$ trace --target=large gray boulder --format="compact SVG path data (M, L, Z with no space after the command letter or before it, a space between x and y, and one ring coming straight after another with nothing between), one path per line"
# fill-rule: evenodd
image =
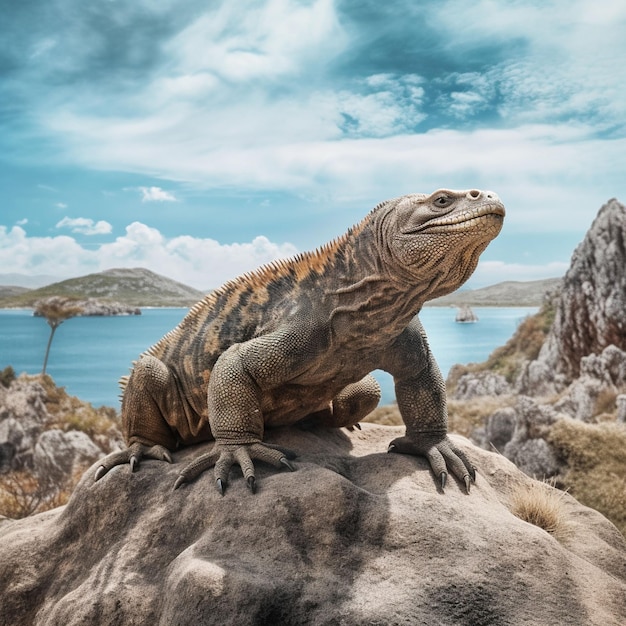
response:
M174 466L147 460L134 475L125 467L117 467L94 484L95 465L85 474L67 506L23 520L0 524L0 623L14 625L76 625L335 624L463 624L603 626L623 624L626 613L626 541L608 520L565 494L556 497L565 515L556 536L511 514L513 494L524 487L558 493L526 476L501 455L478 449L461 437L453 437L480 469L470 496L452 479L443 494L438 491L425 459L385 453L388 442L404 429L366 424L360 433L283 430L270 432L269 440L295 449L299 454L295 473L258 466L259 492L253 497L236 471L223 498L217 493L211 471L174 492L172 488L181 464L210 447L201 446L176 453Z

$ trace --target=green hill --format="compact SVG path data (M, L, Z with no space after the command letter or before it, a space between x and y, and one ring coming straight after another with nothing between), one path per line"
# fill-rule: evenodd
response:
M0 308L32 307L38 299L53 296L60 296L80 298L96 298L102 301L114 301L134 307L190 306L204 297L205 293L143 268L132 269L113 269L51 284L40 288L7 295L0 292Z

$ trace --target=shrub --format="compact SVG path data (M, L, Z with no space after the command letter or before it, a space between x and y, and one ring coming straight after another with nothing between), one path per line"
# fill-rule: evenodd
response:
M12 382L16 379L16 375L13 367L9 365L5 369L0 372L0 384L6 388L8 388Z

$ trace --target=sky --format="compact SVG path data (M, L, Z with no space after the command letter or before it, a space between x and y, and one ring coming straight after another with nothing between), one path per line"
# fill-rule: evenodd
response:
M0 0L0 274L69 278L117 267L143 267L200 289L209 289L260 264L322 245L362 219L378 202L408 193L430 193L440 188L493 190L503 199L508 212L502 234L489 246L468 286L476 288L506 280L531 280L564 275L572 254L602 205L613 196L626 203L626 3L620 0L473 0L304 0L185 0Z

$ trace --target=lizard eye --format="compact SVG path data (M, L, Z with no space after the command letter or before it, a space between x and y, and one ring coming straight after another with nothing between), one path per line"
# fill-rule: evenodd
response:
M433 205L437 208L446 208L452 204L454 199L447 195L443 194L434 199Z

